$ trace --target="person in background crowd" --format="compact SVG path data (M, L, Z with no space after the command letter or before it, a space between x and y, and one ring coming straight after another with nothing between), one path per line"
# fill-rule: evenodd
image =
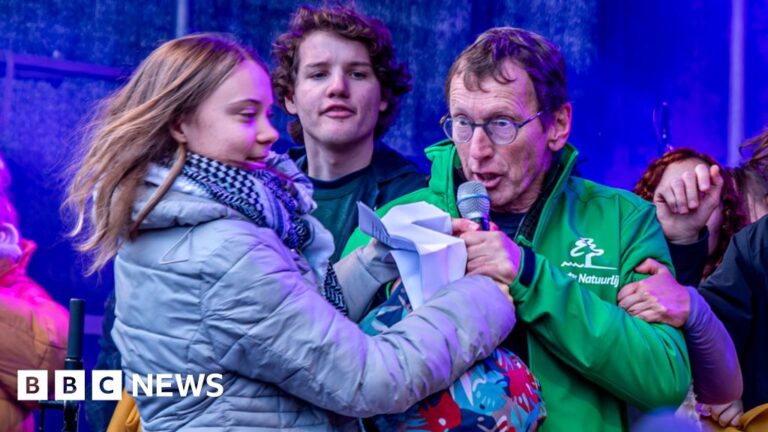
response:
M668 242L677 274L677 279L681 284L697 286L702 278L709 276L719 263L732 236L748 223L742 207L742 202L729 175L709 156L683 147L666 153L661 157L651 162L634 188L634 192L642 198L655 204L657 208L657 215ZM702 273L700 264L701 260L705 262Z
M5 161L0 157L0 335L0 421L0 432L33 432L34 428L33 412L37 403L19 401L17 395L17 371L24 369L48 370L48 388L52 390L54 382L54 370L63 369L66 351L69 315L66 309L54 301L46 291L26 274L26 268L36 248L34 241L21 238L17 214L8 194L11 177Z
M740 166L731 170L743 210L753 224L733 238L722 260L722 265L700 286L701 294L727 329L734 342L744 375L744 397L732 397L729 402L705 407L704 411L722 426L739 425L744 411L751 409L757 410L759 405L768 402L767 375L763 366L767 356L764 348L766 321L766 301L765 258L766 248L763 217L761 225L753 219L764 214L763 209L766 198L766 157L768 153L768 130L742 144L742 150L751 151L751 156ZM697 293L689 288L687 294L680 290L670 289L672 285L660 283L655 289L649 289L645 308L633 306L634 313L644 313L647 317L654 316L653 322L685 321L686 329L691 324L685 318L689 308L692 314L698 304L702 304ZM672 209L683 209L681 217L689 221L699 219L691 225L703 227L702 215L694 216L707 205L698 205L699 198L704 203L710 194L709 185L718 181L717 176L701 165L680 175L678 182L684 185L685 194L668 191L658 202L670 201L669 212L676 213ZM722 394L729 392L720 391L732 387L716 373L698 373L693 353L694 385L698 381ZM723 339L714 332L698 332L715 343ZM656 275L643 281L648 287L654 286ZM709 356L710 364L716 364L716 356ZM624 300L625 306L631 303ZM751 420L754 415L746 416Z
M763 132L743 143L741 147L742 154L750 154L746 161L738 167L732 169L731 173L734 178L738 192L742 195L742 200L745 214L747 214L750 223L754 223L768 213L768 127Z
M747 158L744 163L731 171L749 219L752 224L734 236L717 271L700 286L702 294L717 315L724 323L734 341L744 377L744 393L742 398L727 404L707 408L721 425L736 425L744 423L744 418L753 418L755 413L768 403L768 346L768 274L765 269L768 265L768 221L766 217L768 213L768 128L742 145L742 152ZM747 410L751 415L744 415Z
M678 272L676 280L667 269L650 259L636 269L653 277L624 286L618 294L619 305L632 314L650 322L661 322L683 330L690 355L695 399L689 400L713 404L722 404L739 398L742 391L742 378L733 343L724 327L695 288L700 282L702 273L706 276L712 273L721 260L725 249L733 234L744 225L745 220L740 201L728 177L723 178L720 166L709 156L687 149L676 149L651 162L635 188L637 195L655 204L657 216L667 239Z
M768 249L768 216L764 216L756 222L750 225L735 235L727 249L722 262L713 274L700 285L701 293L717 316L721 319L733 339L744 376L744 390L742 398L725 405L709 407L709 411L721 425L738 425L743 423L742 414L768 402L768 320Z

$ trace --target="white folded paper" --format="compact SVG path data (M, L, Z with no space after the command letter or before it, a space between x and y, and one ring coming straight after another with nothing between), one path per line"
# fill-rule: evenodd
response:
M451 219L449 214L426 202L419 202L394 207L381 219L365 204L358 202L359 226L362 231L392 248L392 252L410 301L414 309L420 306L445 285L464 276L467 258L466 247L463 240L452 236Z

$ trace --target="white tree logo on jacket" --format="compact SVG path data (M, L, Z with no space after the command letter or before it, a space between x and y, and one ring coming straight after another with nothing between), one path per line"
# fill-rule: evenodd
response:
M581 237L575 243L575 247L571 249L570 256L575 258L584 257L584 263L565 261L561 262L561 267L565 266L570 267L596 269L615 270L615 267L600 266L592 263L592 258L604 255L604 250L599 248L595 243L593 238Z

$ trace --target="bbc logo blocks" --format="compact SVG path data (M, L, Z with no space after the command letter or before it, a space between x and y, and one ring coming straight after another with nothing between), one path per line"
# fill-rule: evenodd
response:
M17 393L19 401L39 401L48 400L49 396L48 379L48 370L19 370L17 374ZM54 400L85 400L85 370L55 370L54 375ZM120 400L122 395L122 372L118 370L94 370L91 375L92 379L91 396L92 400Z

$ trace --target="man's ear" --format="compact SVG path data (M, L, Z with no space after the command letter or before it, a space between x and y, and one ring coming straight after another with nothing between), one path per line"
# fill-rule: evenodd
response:
M297 110L293 99L294 99L293 95L292 94L284 98L284 102L286 110L289 114L296 115L297 115Z
M184 130L185 129L184 125L185 121L181 118L172 122L169 127L169 131L174 140L180 143L187 143L188 139Z
M555 152L563 148L569 136L571 128L572 110L572 106L570 102L563 105L554 112L552 116L552 122L548 129L548 146L550 151Z
M388 107L388 100L382 99L380 102L379 110L380 112L384 112Z

